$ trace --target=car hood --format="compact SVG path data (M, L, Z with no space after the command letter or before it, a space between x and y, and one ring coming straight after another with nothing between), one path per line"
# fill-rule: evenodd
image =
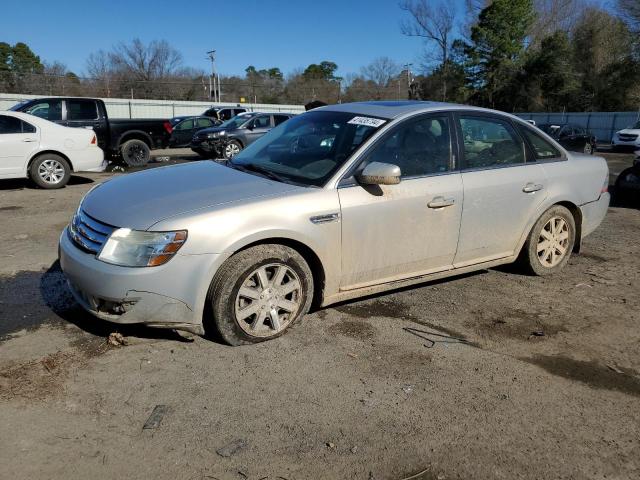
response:
M636 135L640 134L640 129L631 129L627 128L629 129L624 129L617 132L615 133L619 134L623 134Z
M289 191L298 190L303 187L278 182L223 166L211 161L203 161L157 168L141 172L125 175L109 180L89 192L82 202L82 209L90 216L101 222L118 227L124 227L139 230L146 230L158 222L173 216L205 208L254 198L284 194Z

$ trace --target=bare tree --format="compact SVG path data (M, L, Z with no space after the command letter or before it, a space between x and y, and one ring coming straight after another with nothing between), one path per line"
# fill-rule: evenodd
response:
M380 87L387 87L390 81L398 75L401 70L401 67L389 57L378 57L372 61L369 65L361 68L361 74L366 80L370 80L376 83Z
M446 71L448 67L453 31L456 19L456 13L455 2L444 0L403 0L400 4L400 8L408 13L410 18L401 23L401 30L404 35L420 37L429 45L435 45L436 49L435 59L445 72L443 76L442 95L446 101L447 95L447 78Z
M583 16L585 11L592 2L591 0L534 0L534 6L536 13L536 19L531 28L530 35L530 46L538 47L544 38L547 37L560 30L565 31L572 31Z

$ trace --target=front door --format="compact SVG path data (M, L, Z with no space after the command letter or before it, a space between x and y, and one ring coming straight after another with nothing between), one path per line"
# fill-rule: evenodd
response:
M457 246L463 200L461 175L454 168L450 130L451 120L449 115L423 115L402 123L376 143L358 168L362 169L369 162L380 162L398 165L402 172L402 180L398 185L378 186L363 186L354 182L341 186L338 190L341 205L342 241L342 268L341 289L346 290L451 269Z
M460 114L456 116L462 144L462 180L464 188L464 200L458 249L454 264L456 268L506 257L513 255L525 228L547 195L546 186L547 180L542 166L533 162L527 162L526 148L523 140L507 118L486 114Z
M35 129L32 125L22 121L18 118L6 115L0 115L0 177L21 175L24 171L26 162L37 149L39 145L39 136Z
M262 115L253 119L251 129L246 129L245 134L246 141L245 146L249 145L269 131L271 128L271 115Z

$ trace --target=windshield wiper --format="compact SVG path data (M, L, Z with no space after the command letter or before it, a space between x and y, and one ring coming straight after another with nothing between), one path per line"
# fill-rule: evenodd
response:
M284 183L288 183L285 178L259 165L255 164L239 164L231 162L230 163L233 167L241 170L254 172L271 179L280 182Z

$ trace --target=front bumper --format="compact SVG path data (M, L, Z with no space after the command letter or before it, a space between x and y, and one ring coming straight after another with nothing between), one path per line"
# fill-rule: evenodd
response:
M583 238L593 232L602 222L607 212L610 202L610 195L607 191L601 194L599 199L581 206L582 216L582 236Z
M200 141L196 141L192 140L189 146L192 150L199 150L204 151L208 153L218 153L221 148L223 143L220 138L216 138L212 139L207 139Z
M78 303L88 312L101 319L120 324L143 324L153 327L177 329L199 334L203 334L202 316L206 291L212 278L211 270L219 256L214 254L196 255L177 255L164 265L157 267L147 267L141 268L116 266L97 260L93 254L87 253L76 247L65 229L60 237L59 250L60 265L66 277L72 293Z

